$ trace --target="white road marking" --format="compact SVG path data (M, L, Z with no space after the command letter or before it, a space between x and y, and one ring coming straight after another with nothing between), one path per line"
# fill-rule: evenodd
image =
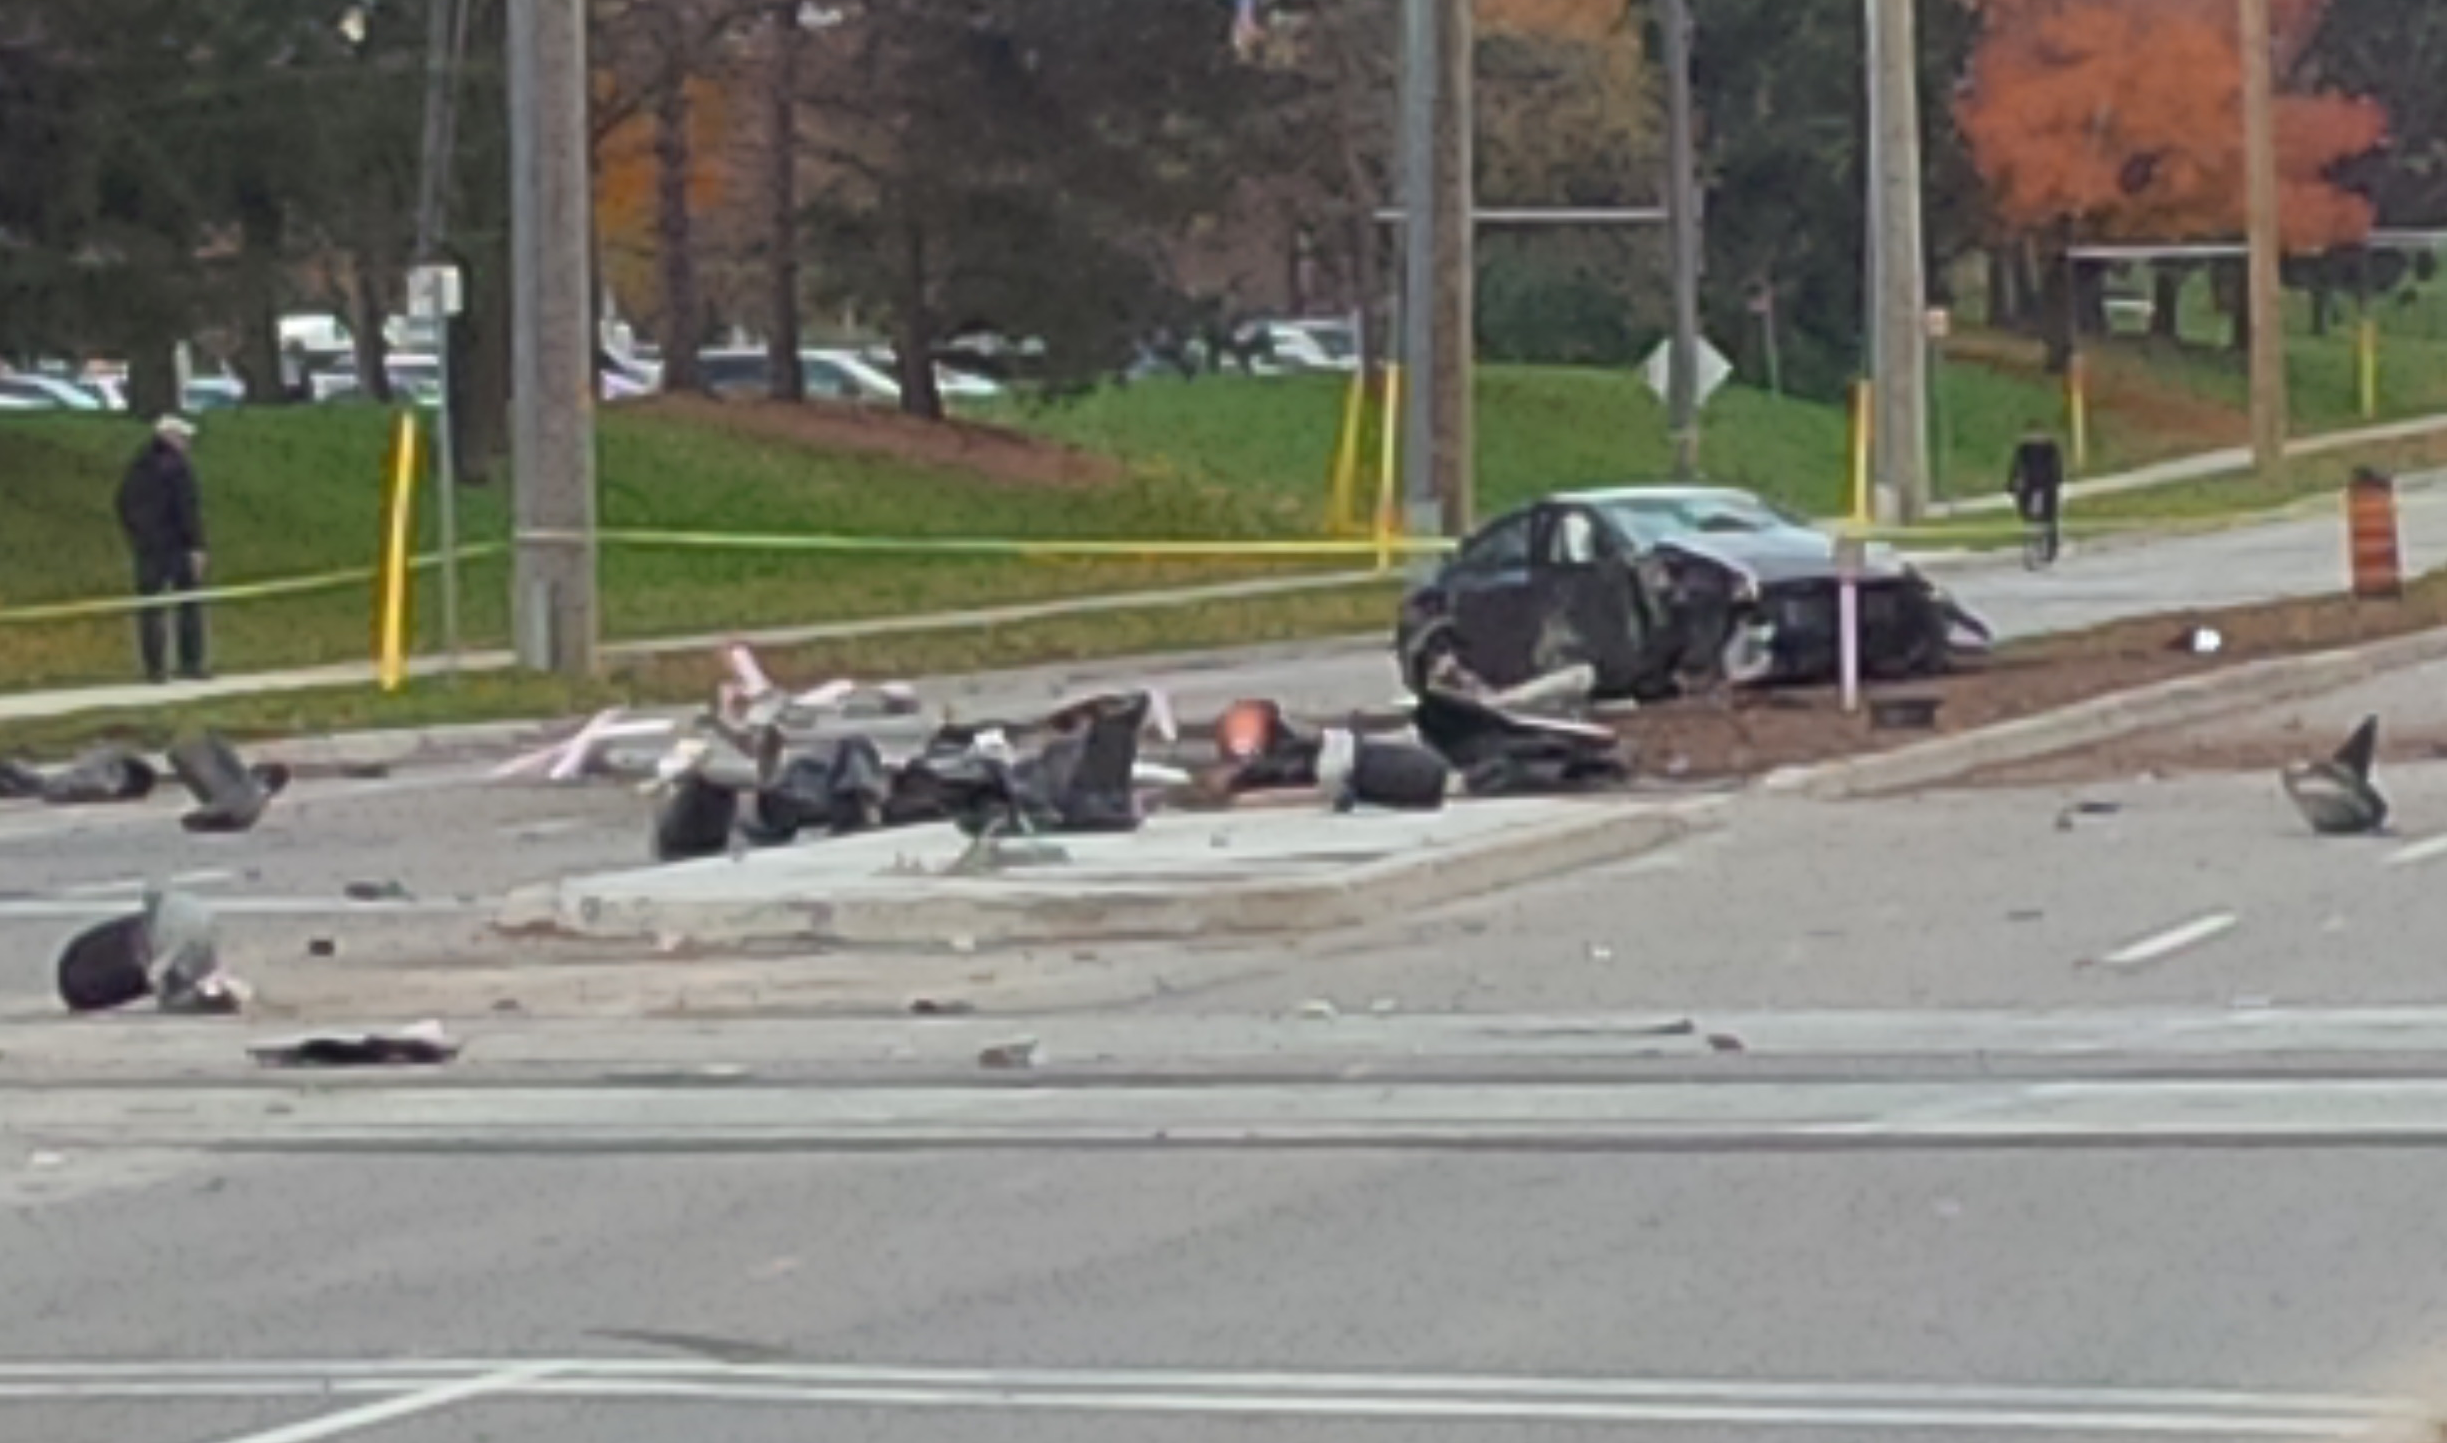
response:
M482 899L464 902L454 899L426 899L361 902L339 897L245 896L213 898L210 906L216 915L228 917L308 917L345 914L354 917L382 914L419 915L464 915L488 912L491 905ZM122 914L126 906L104 895L82 898L68 897L0 900L0 921L101 919Z
M2113 969L2129 969L2141 967L2220 935L2236 926L2239 919L2234 913L2212 913L2138 940L2102 958L2101 965Z
M2405 845L2383 858L2383 865L2393 867L2416 865L2443 856L2447 856L2447 832Z
M57 1401L388 1394L383 1400L225 1443L312 1443L473 1400L534 1397L646 1402L1353 1419L1514 1422L1534 1424L1637 1423L2340 1438L2411 1423L2425 1412L2415 1400L2363 1396L2260 1394L2224 1390L1691 1380L1132 1370L980 1369L778 1364L730 1365L704 1360L558 1360L344 1364L146 1363L0 1365L0 1398Z
M153 882L151 878L137 877L82 884L56 889L61 897L83 897L133 892L140 893ZM241 873L227 869L200 869L172 875L162 881L165 886L189 889L197 889L237 879Z
M504 1392L541 1381L552 1371L548 1365L529 1364L504 1368L472 1378L431 1387L293 1424L225 1439L221 1443L311 1443L361 1431L407 1417L430 1412L487 1395Z

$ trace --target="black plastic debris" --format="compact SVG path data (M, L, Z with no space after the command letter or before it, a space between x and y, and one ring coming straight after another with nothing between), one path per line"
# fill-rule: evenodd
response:
M365 881L352 881L343 885L343 895L347 900L366 903L413 900L413 894L406 886L394 879L379 882Z
M166 1012L221 1013L237 1011L244 996L241 988L220 969L214 918L200 901L183 893L148 892L141 912L92 926L69 941L58 960L56 982L61 1001L73 1012L91 1012L118 1008L151 995Z
M46 804L57 806L137 802L149 797L159 782L158 769L127 748L107 744L87 750L65 768L42 780L40 796Z
M1633 770L1622 740L1609 728L1592 723L1517 714L1476 697L1433 686L1419 693L1411 720L1420 739L1460 773L1472 795L1524 794L1581 791L1623 784Z
M94 1012L115 1009L152 995L150 972L151 951L145 916L137 914L97 924L74 937L62 952L57 965L57 989L63 1003L73 1012Z
M1427 747L1401 743L1360 740L1355 747L1348 776L1334 802L1340 811L1362 806L1411 811L1441 810L1445 804L1453 771L1442 756Z
M687 772L674 779L655 816L652 839L653 856L657 862L673 862L727 855L739 813L739 798L735 789L715 783L696 771Z
M271 799L286 787L290 776L285 766L250 767L231 745L218 735L208 732L180 739L169 751L170 766L199 805L180 819L183 827L190 832L233 833L249 831L259 822Z
M447 1037L438 1023L428 1022L393 1032L327 1033L250 1047L249 1054L261 1065L283 1067L373 1067L439 1065L457 1058L463 1046Z
M39 772L29 765L14 759L0 758L0 800L32 800L42 798L46 781Z
M2378 717L2367 716L2342 747L2327 760L2290 764L2281 773L2281 782L2295 807L2317 834L2332 836L2366 836L2384 829L2389 815L2389 804L2372 782L2377 740Z
M921 997L910 1002L909 1010L913 1015L931 1017L965 1016L975 1013L974 1004L962 999L940 999Z

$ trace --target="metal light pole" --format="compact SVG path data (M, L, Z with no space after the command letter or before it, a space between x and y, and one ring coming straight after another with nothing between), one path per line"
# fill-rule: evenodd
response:
M1405 529L1414 536L1465 533L1471 522L1473 228L1470 131L1472 30L1470 0L1403 0L1401 190L1405 223L1402 349L1406 389L1402 426Z
M1668 167L1667 201L1673 293L1673 330L1668 369L1668 421L1675 479L1688 482L1698 475L1700 434L1698 413L1700 224L1694 152L1691 64L1691 22L1687 0L1663 0L1664 50L1668 84Z
M420 267L441 265L455 140L457 57L463 45L467 19L465 0L428 0L428 48L422 164L417 220L416 253ZM457 675L461 653L456 463L452 361L454 317L458 309L457 285L437 280L422 289L430 318L436 326L439 398L434 449L441 559L443 649L449 674Z
M521 0L508 8L514 305L512 393L516 531L512 610L517 653L522 666L578 678L593 674L598 636L591 303L591 210L584 0Z
M2289 424L2282 299L2279 175L2273 115L2274 89L2269 0L2239 0L2248 209L2248 313L2251 330L2249 391L2254 465L2262 471L2272 471L2282 463Z
M1916 74L1915 0L1870 0L1870 72L1872 160L1872 261L1877 409L1874 431L1882 513L1891 505L1894 515L1879 518L1917 521L1929 503L1929 453L1927 344L1924 332L1927 300L1921 197L1920 111Z

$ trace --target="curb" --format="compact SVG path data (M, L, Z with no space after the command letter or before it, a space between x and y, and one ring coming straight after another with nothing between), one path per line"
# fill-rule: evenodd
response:
M2243 664L2094 698L2046 713L1884 752L1768 774L1756 787L1757 792L1834 800L1874 796L1938 785L1987 768L2021 763L2141 732L2192 724L2236 711L2287 702L2357 683L2388 672L2447 661L2447 627L2357 647Z
M1641 855L1722 823L1731 798L1708 797L1635 807L1591 801L1587 812L1474 844L1440 847L1425 855L1382 861L1311 880L1212 885L1148 883L1087 891L999 891L996 884L947 881L925 891L744 899L604 898L569 880L520 889L506 897L495 922L504 931L546 932L590 940L656 940L726 946L776 942L925 946L1179 939L1210 935L1264 936L1331 930L1501 890L1560 873Z

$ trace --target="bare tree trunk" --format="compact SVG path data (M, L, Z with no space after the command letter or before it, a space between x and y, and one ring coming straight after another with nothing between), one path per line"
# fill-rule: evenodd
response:
M279 296L278 291L282 226L278 206L262 202L241 207L241 284L239 301L237 367L249 398L260 405L286 399L278 333Z
M800 344L796 126L800 36L797 0L783 0L773 9L773 63L768 115L768 200L772 230L768 272L770 286L769 355L771 394L774 399L795 402L805 398L804 374L798 359Z
M699 388L697 357L703 319L698 291L689 200L690 168L688 66L684 52L685 20L677 6L667 4L663 9L667 70L656 98L657 242L663 293L661 340L664 391L679 392Z
M382 330L388 311L384 301L383 279L387 273L383 257L363 245L351 253L351 325L358 382L363 394L380 403L389 404L393 397L387 369L387 340Z
M2153 292L2150 333L2154 337L2171 341L2179 338L2181 296L2185 274L2180 268L2164 265L2153 267Z
M1987 253L1985 272L1988 326L2002 330L2016 326L2020 320L2018 299L2014 290L2014 267L2009 253L2003 247L1990 247Z
M933 322L928 301L928 258L924 228L914 218L904 222L904 288L895 328L901 389L901 409L908 415L939 421L945 413L933 363Z
M132 348L129 358L127 401L131 413L148 418L181 409L176 376L175 343L167 339L158 339Z
M2051 374L2063 374L2070 368L2078 329L2077 302L2070 258L2060 249L2041 260L2041 330L2045 351L2045 368Z

